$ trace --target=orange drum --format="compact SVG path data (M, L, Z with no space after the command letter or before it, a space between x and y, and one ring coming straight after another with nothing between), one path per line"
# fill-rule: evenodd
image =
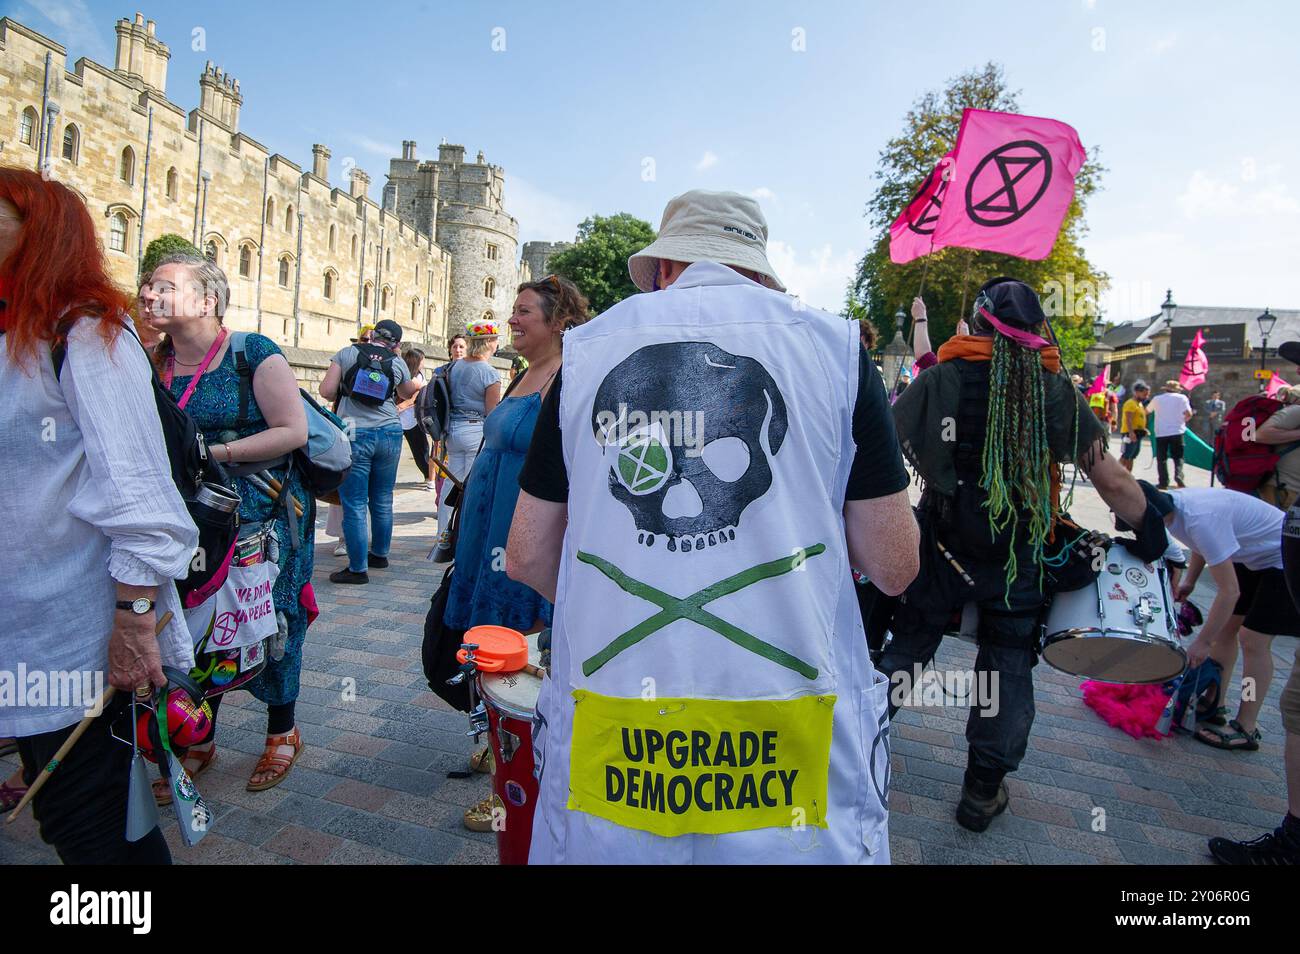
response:
M494 762L493 775L494 808L504 808L504 825L497 830L499 859L502 865L527 864L533 819L538 793L538 785L533 773L532 720L542 683L540 677L521 670L513 672L480 672L478 676L479 692L488 714L489 740ZM527 635L528 662L537 667L539 660L536 634Z

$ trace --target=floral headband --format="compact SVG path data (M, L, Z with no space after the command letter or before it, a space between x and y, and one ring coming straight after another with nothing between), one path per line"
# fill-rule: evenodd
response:
M485 319L482 319L468 322L466 326L466 335L473 337L479 337L498 336L501 332L499 323L493 320Z

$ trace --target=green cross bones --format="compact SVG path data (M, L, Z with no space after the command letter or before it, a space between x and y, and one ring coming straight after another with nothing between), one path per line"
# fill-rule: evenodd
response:
M594 566L626 592L659 606L662 610L617 637L599 652L584 662L582 668L584 675L590 676L624 650L679 619L687 619L715 632L745 649L811 679L817 679L818 670L809 664L721 619L703 608L708 603L766 579L780 576L802 565L805 559L825 552L825 545L818 543L790 556L760 564L721 580L684 598L674 597L650 585L632 578L611 563L595 555L579 551L577 556L580 561Z

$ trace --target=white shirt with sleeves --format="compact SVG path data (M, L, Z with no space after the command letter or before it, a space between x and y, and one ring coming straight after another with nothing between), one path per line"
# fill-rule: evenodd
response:
M106 346L94 320L82 320L70 330L62 372L56 377L49 345L41 345L23 367L10 356L5 335L0 340L0 514L0 606L4 606L0 648L0 736L21 737L58 730L81 720L88 706L56 704L67 698L39 700L16 681L20 673L57 673L101 674L99 688L107 688L107 651L115 614L115 582L158 587L157 615L170 610L174 617L159 639L163 663L187 671L193 666L193 646L173 580L185 577L198 534L173 481L151 385L148 357L130 332L120 332L111 346Z

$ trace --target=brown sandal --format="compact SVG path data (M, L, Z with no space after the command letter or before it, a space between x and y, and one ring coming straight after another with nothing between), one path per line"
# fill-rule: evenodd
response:
M217 751L215 745L205 752L195 751L192 747L181 760L181 764L185 767L191 779L196 779L216 761ZM160 777L152 781L151 786L156 804L160 806L170 805L172 801L171 783L166 779ZM192 771L186 763L192 761L197 762L196 767Z
M254 770L253 775L275 770L279 770L270 778L264 781L255 783L250 779L246 787L247 791L259 791L268 789L279 784L292 768L304 747L299 730L296 726L288 735L267 736L265 749ZM292 746L294 750L293 758L286 758L275 750L282 745Z

